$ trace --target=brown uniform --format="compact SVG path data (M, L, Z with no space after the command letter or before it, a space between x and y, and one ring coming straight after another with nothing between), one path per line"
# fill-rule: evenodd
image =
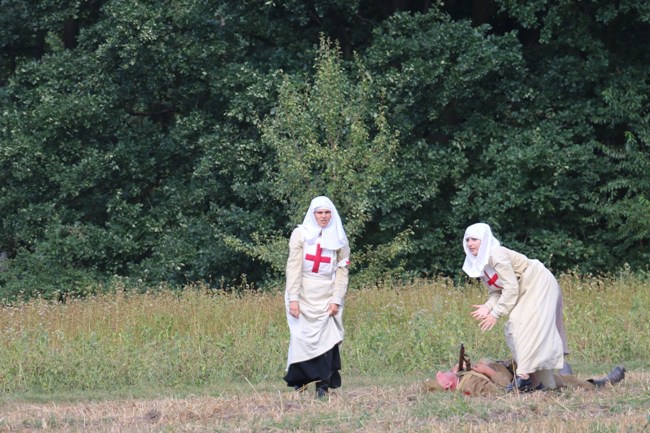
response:
M488 364L496 373L491 379L485 375L475 371L459 372L459 382L457 386L456 391L469 396L489 396L503 394L506 386L512 383L513 375L511 371L507 366L500 362L492 362ZM553 374L557 387L580 388L588 390L592 390L596 388L594 384L586 380L580 379L572 375L563 375ZM445 391L434 379L428 379L423 383L425 391Z
M503 389L513 381L513 373L504 365L500 363L490 363L488 366L497 372L491 379L482 374L472 370L460 373L460 381L457 387L457 391L466 395L477 396L485 396L499 394L503 393Z

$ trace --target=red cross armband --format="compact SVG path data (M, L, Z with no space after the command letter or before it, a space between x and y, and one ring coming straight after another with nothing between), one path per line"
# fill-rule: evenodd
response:
M348 257L338 262L337 266L338 268L342 268L349 267L350 263L350 261L349 257Z

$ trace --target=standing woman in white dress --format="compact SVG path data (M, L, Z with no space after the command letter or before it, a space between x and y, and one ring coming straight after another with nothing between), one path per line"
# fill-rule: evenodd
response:
M316 393L319 398L327 396L330 388L341 387L339 344L343 341L344 332L342 318L344 297L347 291L349 260L349 244L339 215L332 201L328 197L320 196L313 199L302 224L293 230L289 243L289 255L286 268L286 284L285 297L286 311L290 334L287 369L284 379L289 386L301 391L311 382L316 382Z
M556 388L552 370L563 368L564 354L568 353L563 322L562 294L558 283L554 276L540 261L528 258L524 255L503 247L493 235L489 226L483 223L477 223L468 227L463 238L463 245L466 255L463 270L471 277L481 279L487 287L489 293L488 300L483 305L473 305L474 310L470 315L480 322L480 329L484 331L491 330L501 316L509 316L505 326L506 340L516 364L516 377L512 387L525 391L533 389L532 375L546 388Z

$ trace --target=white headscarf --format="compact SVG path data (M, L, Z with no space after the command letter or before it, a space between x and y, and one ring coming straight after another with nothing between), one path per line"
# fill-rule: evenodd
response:
M476 278L481 276L485 267L488 263L490 252L493 248L500 246L500 242L494 237L491 231L490 226L484 223L476 223L467 228L463 238L463 246L466 256L462 269L472 278ZM469 251L466 240L469 238L481 239L481 244L477 256L475 256Z
M302 230L304 241L312 245L317 239L322 230L321 247L332 250L338 250L348 242L346 234L343 228L341 219L334 205L330 199L324 196L318 196L312 200L309 208L305 216L303 223L299 226ZM313 213L319 209L327 209L331 211L332 217L328 225L324 228L319 225Z

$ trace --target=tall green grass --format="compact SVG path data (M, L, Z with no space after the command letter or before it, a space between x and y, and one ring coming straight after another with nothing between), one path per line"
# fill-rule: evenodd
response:
M209 387L227 383L276 384L282 381L286 360L288 335L282 291L271 292L218 293L195 287L180 292L168 291L141 294L123 291L60 303L37 300L1 309L0 315L0 389L3 393L110 392L132 388ZM344 375L383 377L408 373L427 373L452 364L456 360L459 343L464 343L471 357L508 357L502 331L503 320L490 332L482 333L469 315L471 305L483 302L486 293L480 284L473 283L460 287L445 279L417 280L403 285L350 291L346 299L344 317L346 336L342 350ZM629 365L647 365L650 348L650 281L632 276L607 279L566 275L561 278L565 301L566 322L573 365L602 365L623 362Z

